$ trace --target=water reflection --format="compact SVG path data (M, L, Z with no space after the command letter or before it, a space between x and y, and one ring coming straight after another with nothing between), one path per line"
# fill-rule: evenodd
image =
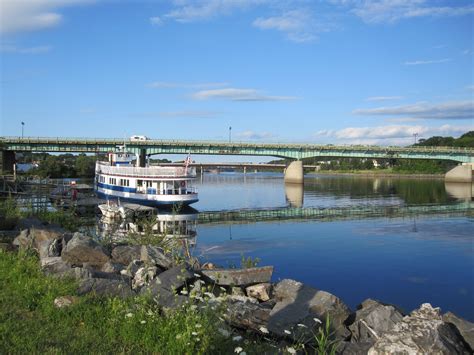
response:
M458 200L471 201L474 194L474 184L468 183L445 182L445 188L448 195Z
M136 214L126 219L117 220L111 218L101 217L97 225L98 234L101 238L118 242L134 239L138 242L145 240L150 242L157 241L179 241L189 247L195 247L197 239L197 228L198 212L191 208L179 212L154 209L148 210L146 213Z
M303 207L304 195L304 189L303 184L299 184L285 183L285 194L286 200L289 206L291 207L295 207L299 208Z

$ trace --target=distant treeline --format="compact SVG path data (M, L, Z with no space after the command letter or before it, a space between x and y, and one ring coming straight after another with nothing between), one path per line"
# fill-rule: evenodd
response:
M63 178L67 177L74 178L93 178L95 173L95 162L98 160L106 160L105 155L89 155L81 154L77 155L69 154L52 155L47 153L25 153L19 162L24 163L37 163L38 166L28 171L27 174L32 175L36 175L41 177L58 178ZM168 163L172 161L166 159L150 159L150 163Z
M315 158L306 158L302 159L305 165L319 165L321 171L360 171L385 169L395 173L428 174L441 174L446 172L458 164L455 162L447 161L399 159L376 159L378 166L374 165L373 159L343 158L328 158L319 157ZM439 146L456 147L474 147L474 131L470 131L457 138L436 136L426 139L421 139L413 146L431 146L435 147ZM288 163L292 160L286 159L272 161L269 163Z

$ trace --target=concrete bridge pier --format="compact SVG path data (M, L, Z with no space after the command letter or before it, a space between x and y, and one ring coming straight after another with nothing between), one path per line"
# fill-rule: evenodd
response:
M461 165L459 165L449 171L445 174L445 181L447 182L466 183L472 183L473 181L473 176L474 164L472 163L465 163Z
M138 155L137 163L137 167L146 167L146 159L147 155L146 153L146 149L140 149L140 153Z
M285 183L303 184L304 182L304 178L303 163L301 160L297 160L290 163L288 167L285 170L284 175L284 179Z
M15 152L12 151L0 150L0 175L5 174L11 174L14 172L15 156Z

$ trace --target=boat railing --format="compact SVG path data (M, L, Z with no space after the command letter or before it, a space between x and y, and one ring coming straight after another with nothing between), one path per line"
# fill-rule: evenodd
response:
M196 169L191 167L186 168L184 167L169 167L157 166L139 167L129 166L125 167L121 166L112 166L107 163L97 162L97 172L105 174L115 174L127 176L142 177L177 177L192 178L196 176Z

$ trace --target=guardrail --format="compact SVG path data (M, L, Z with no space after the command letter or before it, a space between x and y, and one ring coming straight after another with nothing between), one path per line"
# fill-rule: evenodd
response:
M147 167L123 167L111 166L106 163L98 162L97 161L96 170L99 174L100 173L112 175L118 175L132 177L162 177L175 178L179 177L186 178L194 178L196 175L196 168L174 167L151 166Z

